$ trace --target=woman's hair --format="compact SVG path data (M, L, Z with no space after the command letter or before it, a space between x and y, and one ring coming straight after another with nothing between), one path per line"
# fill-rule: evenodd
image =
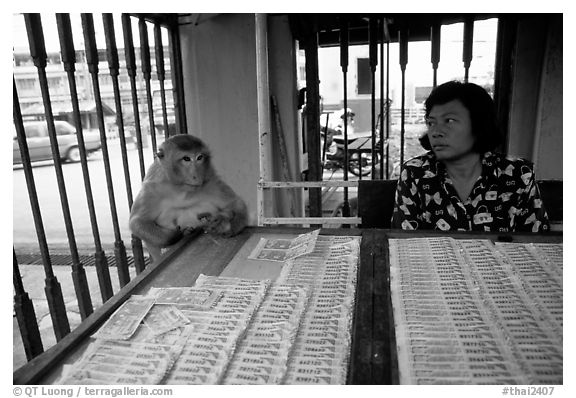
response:
M450 81L436 87L430 94L425 103L425 116L427 119L434 105L442 105L453 100L459 100L469 112L471 121L472 134L475 138L475 142L472 150L482 154L489 151L493 151L501 142L501 136L497 121L495 106L492 99L485 89L480 86L473 83L464 83L456 81ZM424 134L420 139L420 143L426 150L430 150L431 146L427 134Z

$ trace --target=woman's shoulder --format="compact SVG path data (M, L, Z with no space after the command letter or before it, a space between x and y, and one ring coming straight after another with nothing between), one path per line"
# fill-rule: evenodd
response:
M526 159L520 157L499 153L495 153L489 152L484 155L483 161L487 166L496 168L502 170L509 170L516 169L520 170L524 172L533 170L533 163Z
M435 175L436 171L436 160L432 152L428 152L411 158L404 162L402 166L401 177L402 180L411 179L419 180L419 179Z
M435 161L435 157L431 151L426 153L413 157L407 160L403 163L404 168L429 168Z

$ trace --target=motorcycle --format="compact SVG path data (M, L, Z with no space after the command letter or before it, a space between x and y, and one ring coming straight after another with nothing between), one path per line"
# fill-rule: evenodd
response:
M379 160L380 140L376 144L376 153L372 154L371 149L371 135L369 131L368 133L350 134L347 141L348 145L348 171L356 176L366 176L370 174L372 170L372 163L379 164ZM325 139L325 130L323 127L321 131L322 155L322 162L325 169L332 170L344 169L345 165L345 138L337 131L332 129L328 129L328 139ZM351 145L357 141L363 144L360 149L350 149Z

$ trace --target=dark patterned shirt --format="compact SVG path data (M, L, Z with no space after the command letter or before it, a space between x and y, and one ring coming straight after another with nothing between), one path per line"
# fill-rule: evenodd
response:
M427 154L415 157L404 163L398 183L395 206L392 219L392 228L413 229L463 230L502 232L540 232L549 230L549 221L542 202L531 162L522 159L509 157L489 152L482 157L482 174L475 183L467 200L462 203L442 161L438 161L431 150Z

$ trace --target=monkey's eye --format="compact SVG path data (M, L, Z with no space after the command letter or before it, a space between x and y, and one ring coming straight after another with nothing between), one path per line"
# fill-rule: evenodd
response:
M184 156L182 159L187 162L191 161L191 158L188 156Z
M196 160L198 161L202 161L204 159L204 155L203 154L199 154L198 156L197 154Z

